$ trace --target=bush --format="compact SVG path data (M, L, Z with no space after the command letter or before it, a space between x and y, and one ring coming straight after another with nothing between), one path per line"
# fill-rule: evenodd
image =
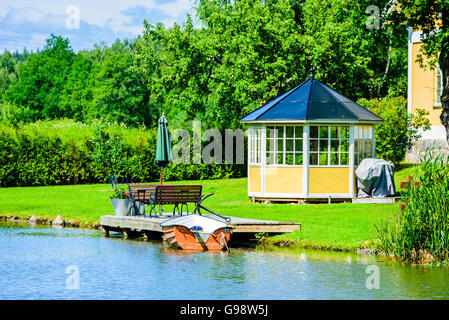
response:
M430 130L430 121L424 116L429 113L421 109L417 109L415 113L410 115L407 110L407 99L401 97L368 100L366 99L361 99L356 102L382 118L384 121L375 127L375 149L376 157L391 161L397 166L404 158L407 148L411 148L414 142L421 137L417 130L420 128L424 130Z
M59 121L40 121L17 128L5 125L0 125L0 187L98 183L106 183L111 175L115 175L119 181L147 182L159 180L159 169L154 162L156 139L156 130L143 128L137 129L130 129L123 125L95 123L90 125L82 124L68 120ZM169 164L164 170L164 180L217 179L222 178L241 177L246 174L246 165Z
M27 107L20 107L13 104L9 102L2 102L0 105L0 123L11 126L15 127L19 127L21 125L25 123L29 123L38 118L38 111L31 109Z
M123 186L117 186L117 187L113 189L109 198L112 199L125 199L129 198L129 194L127 192L125 187Z
M437 152L431 160L432 148L426 152L424 163L414 168L414 176L400 186L403 190L403 201L393 221L385 222L377 228L381 242L381 250L402 260L423 261L441 261L449 258L449 174L448 157Z

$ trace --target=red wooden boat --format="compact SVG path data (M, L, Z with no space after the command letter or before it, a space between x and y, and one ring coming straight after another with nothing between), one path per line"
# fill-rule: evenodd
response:
M229 225L225 222L220 221L215 218L194 214L172 218L160 224L165 238L170 246L186 250L227 250L232 233L234 227Z

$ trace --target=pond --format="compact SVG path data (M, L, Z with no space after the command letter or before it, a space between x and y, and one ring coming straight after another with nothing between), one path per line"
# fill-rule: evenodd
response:
M230 253L195 252L191 253L173 250L161 242L147 242L136 240L125 240L120 236L102 237L100 231L82 229L38 227L1 222L0 230L0 299L208 299L216 300L265 299L275 300L298 299L449 299L449 267L425 266L387 262L380 258L346 253L335 253L275 248L267 249L232 248Z

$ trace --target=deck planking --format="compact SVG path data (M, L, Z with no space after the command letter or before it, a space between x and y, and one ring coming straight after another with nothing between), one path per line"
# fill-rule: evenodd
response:
M170 214L159 217L127 216L104 215L100 217L100 223L107 236L110 231L125 232L125 236L131 233L156 234L162 236L162 229L159 224L168 219L174 217ZM301 229L301 223L289 222L272 221L234 217L228 217L232 219L229 224L234 226L234 235L241 239L246 238L249 240L254 238L254 234L261 233L267 233L268 235L272 235L286 233ZM220 218L209 215L203 215L212 218L222 221Z

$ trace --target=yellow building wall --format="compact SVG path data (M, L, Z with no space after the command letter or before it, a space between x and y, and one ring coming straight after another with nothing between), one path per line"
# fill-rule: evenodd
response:
M349 186L349 168L329 167L310 167L309 170L309 194L328 194L336 193L345 194L350 193Z
M249 192L261 193L261 167L249 167L248 180L249 178Z
M417 108L424 109L429 112L428 117L432 126L441 126L440 115L442 111L442 108L434 108L435 102L435 70L427 68L426 69L420 68L419 63L416 62L422 43L412 43L412 84L411 82L412 89L411 94L412 100L411 107L413 113Z
M265 167L265 193L303 193L303 167Z

